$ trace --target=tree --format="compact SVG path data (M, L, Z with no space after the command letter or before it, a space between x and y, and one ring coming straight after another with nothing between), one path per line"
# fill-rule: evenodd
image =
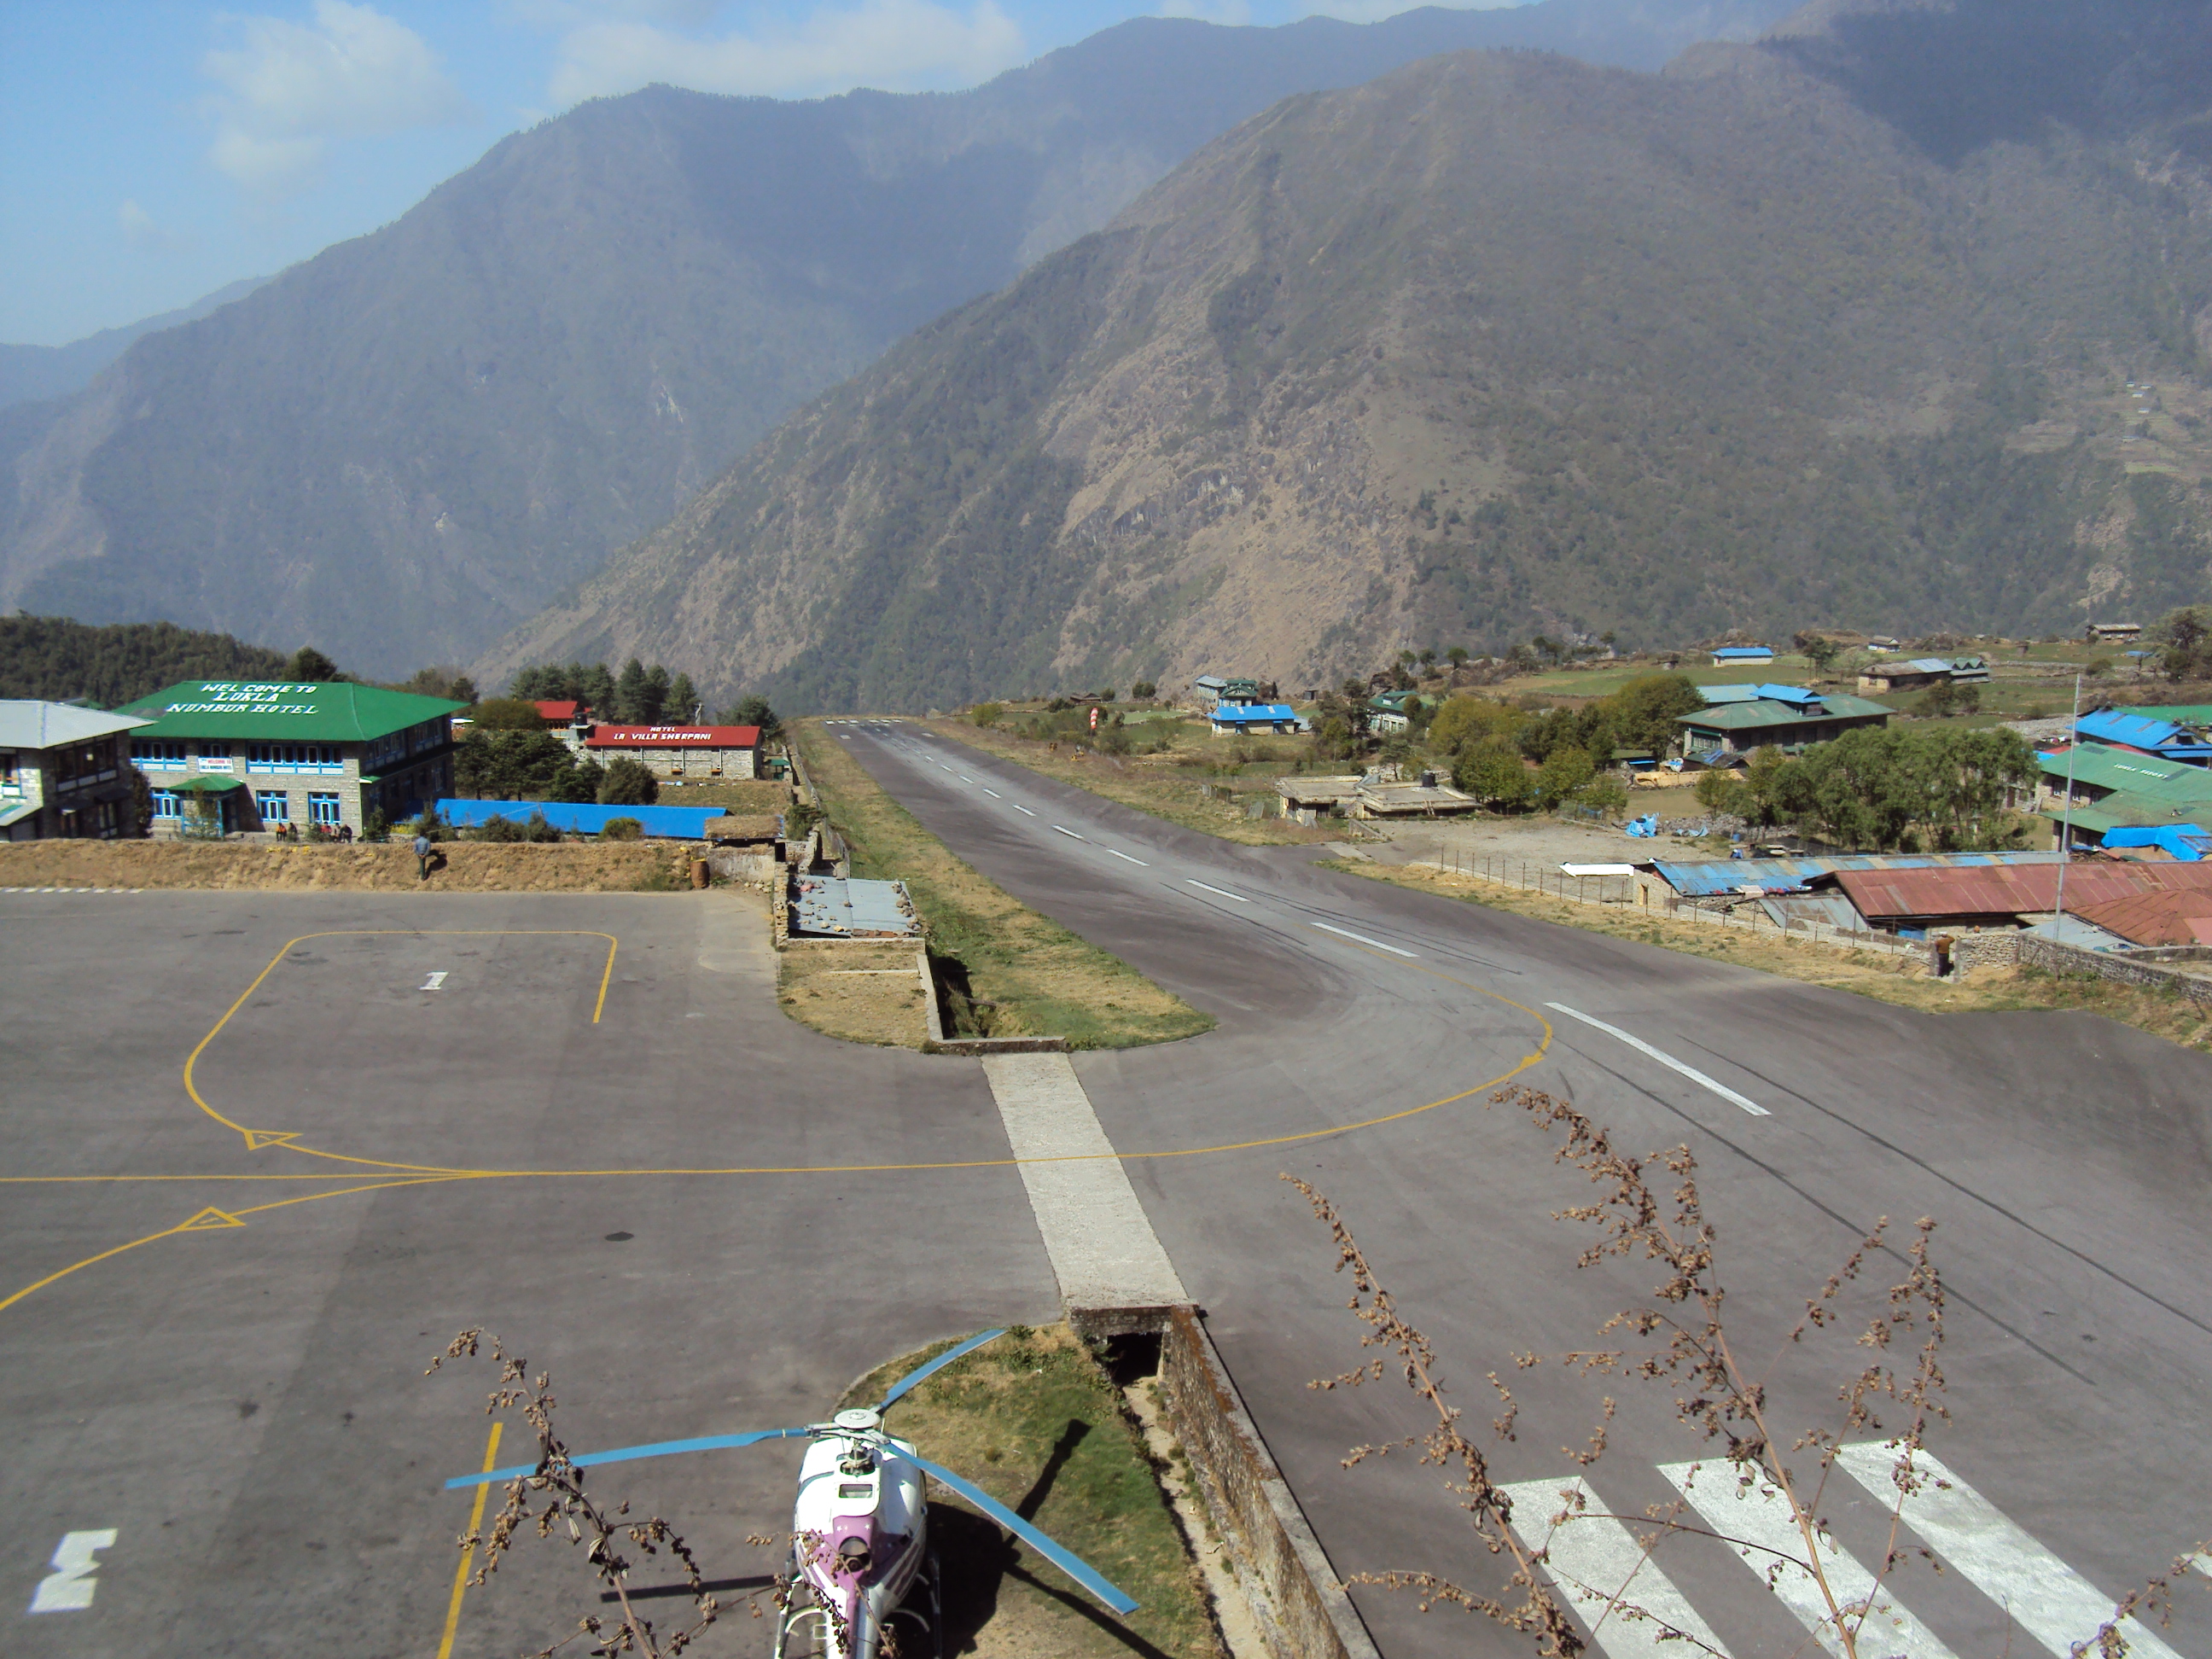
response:
M617 692L615 679L602 661L580 670L568 690L568 699L580 701L603 720L616 718Z
M1822 635L1801 636L1801 650L1811 663L1818 674L1826 675L1841 654L1841 647L1834 641Z
M465 798L484 799L558 799L550 793L556 782L574 765L568 750L556 736L542 730L473 729L457 746L455 756L455 785Z
M570 765L551 779L544 796L549 801L574 804L597 803L606 776L605 769L587 757L574 759Z
M484 701L475 707L471 718L479 731L529 732L543 730L546 724L533 702L519 697L505 697Z
M618 805L647 805L658 801L659 784L652 773L642 763L628 755L617 755L608 763L599 793L599 804Z
M456 674L448 684L445 694L447 699L473 705L479 701L478 691L472 679L465 674Z
M1565 745L1554 750L1540 766L1534 780L1534 793L1540 805L1552 810L1575 800L1596 779L1597 768L1588 750Z
M670 684L665 713L666 719L678 723L689 724L698 717L702 705L688 673L678 672Z
M1445 757L1456 756L1483 742L1492 741L1510 742L1525 717L1521 712L1499 703L1464 694L1445 699L1429 725L1427 735L1431 749Z
M1517 749L1507 739L1491 736L1474 742L1460 751L1451 769L1455 786L1495 810L1522 810L1529 804L1534 786Z
M1147 702L1157 696L1157 685L1149 680L1139 680L1133 683L1131 689L1132 699Z
M1437 659L1438 654L1434 647L1425 647L1419 653L1419 661L1424 669L1431 668Z
M337 666L330 658L311 646L302 646L294 653L286 668L285 678L288 681L307 684L328 682L340 678Z
M634 655L623 666L613 686L612 718L619 724L631 726L647 724L647 720L643 710L647 696L647 672L641 661Z
M672 687L670 675L664 665L655 663L647 672L640 701L637 723L649 726L660 723L667 718L684 718L688 711L678 712L671 710L670 696Z
M1657 753L1666 750L1680 731L1678 718L1705 708L1705 698L1686 674L1663 672L1640 676L1632 679L1599 705L1613 747L1644 750Z
M2160 671L2172 682L2212 678L2212 605L2185 607L2170 613L2151 629L2152 641L2164 645L2159 660Z
M720 715L719 724L758 726L763 743L772 740L781 734L782 728L779 716L763 696L755 694L742 698Z
M1454 646L1445 653L1446 658L1455 669L1463 666L1469 659L1469 653L1464 647Z
M144 837L149 835L154 820L152 790L145 774L135 766L126 768L131 793L130 816L123 832L126 836Z

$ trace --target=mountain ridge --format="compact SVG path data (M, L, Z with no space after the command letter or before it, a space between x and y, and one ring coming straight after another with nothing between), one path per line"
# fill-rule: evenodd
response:
M759 688L794 706L898 708L1222 666L1308 686L1400 644L1503 645L1538 629L1658 644L1816 613L1841 625L2070 626L2106 597L2159 608L2206 591L2205 356L2212 286L2204 184L2159 130L2107 142L2052 119L2028 143L2002 137L1947 161L1928 131L1873 113L1834 31L1712 48L1657 77L1496 53L1432 59L1358 89L1290 99L1200 151L1109 227L913 337L855 381L811 403L678 515L478 661L486 679L527 659L644 652L717 689ZM2136 373L2158 380L2158 410L2130 403ZM2015 27L1985 4L1967 22Z
M1136 19L961 94L861 94L793 104L656 89L592 103L501 143L389 227L328 249L207 319L142 338L86 389L46 412L0 410L0 454L17 487L0 497L0 604L98 621L150 617L320 644L373 673L469 655L672 514L792 408L854 372L914 327L1011 279L1025 263L1099 224L1193 148L1291 91L1354 81L1441 47L1477 41L1550 41L1650 60L1711 27L1744 32L1780 13L1782 0L1550 0L1504 12L1416 11L1374 26L1315 20L1279 30L1228 29L1189 20Z

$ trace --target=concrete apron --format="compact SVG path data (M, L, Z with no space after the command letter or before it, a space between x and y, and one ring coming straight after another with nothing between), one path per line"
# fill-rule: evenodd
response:
M1375 1646L1247 1412L1065 1053L999 1053L981 1059L1073 1328L1086 1339L1140 1334L1160 1340L1163 1405L1188 1457L1263 1640L1279 1659L1376 1659Z

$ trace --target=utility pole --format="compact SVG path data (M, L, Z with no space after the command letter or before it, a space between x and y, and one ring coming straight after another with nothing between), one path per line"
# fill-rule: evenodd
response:
M2062 816L2061 858L2057 878L2053 931L2054 942L2063 943L2063 897L2067 869L2071 858L2070 831L2075 763L2079 740L2078 732L2079 707L2081 676L2077 672L2074 688L2072 718L2069 725L2065 801Z

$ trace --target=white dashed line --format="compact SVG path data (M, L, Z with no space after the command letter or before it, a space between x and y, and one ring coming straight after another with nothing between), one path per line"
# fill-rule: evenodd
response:
M1237 902L1249 902L1249 899L1243 896L1218 888L1194 878L1187 878L1187 884Z
M1014 804L1014 809L1033 817L1038 816L1029 809L1018 804Z
M1051 827L1057 832L1079 841L1085 841L1086 838L1073 831L1055 824Z
M1143 867L1149 867L1146 861L1137 859L1115 849L1109 848L1105 849L1112 855Z
M983 792L995 799L1004 799L998 793L985 787Z
M963 783L973 785L975 781L963 775L957 775Z
M1559 1002L1547 1002L1545 1006L1607 1034L1633 1048L1754 1115L1771 1115L1767 1109L1687 1064L1660 1050L1628 1032Z
M1417 958L1417 953L1323 922L1313 921L1309 925L1366 945L1411 959Z

